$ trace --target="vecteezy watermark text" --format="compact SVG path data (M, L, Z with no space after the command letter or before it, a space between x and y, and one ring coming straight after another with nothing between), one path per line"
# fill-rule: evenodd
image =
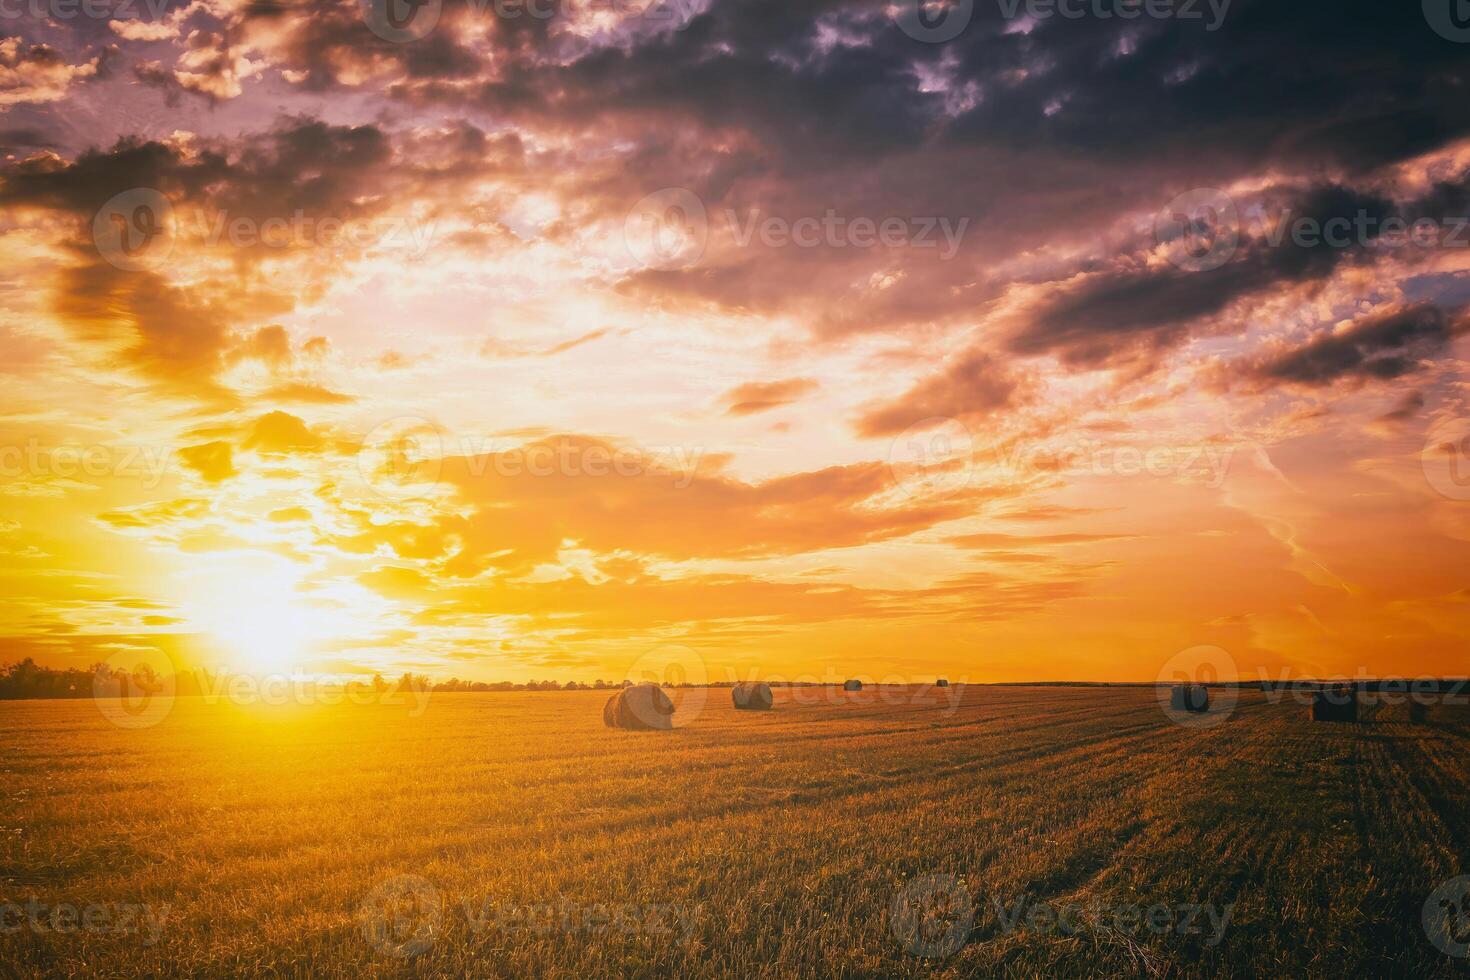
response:
M157 270L170 258L179 239L210 248L225 244L241 250L310 248L332 251L396 250L416 254L424 252L433 240L436 224L411 214L323 214L300 208L281 214L245 214L182 203L177 205L157 188L136 187L113 196L93 215L92 238L101 258L124 271Z
M1211 32L1219 29L1228 13L1232 0L995 0L1003 16L1009 19L1024 17L1034 20L1043 20L1054 17L1071 20L1087 19L1128 21L1143 18L1159 20L1203 21L1205 30Z
M1340 215L1324 219L1306 215L1297 215L1288 207L1272 218L1251 222L1263 231L1260 236L1269 246L1278 247L1288 240L1299 248L1345 248L1356 247L1390 249L1410 248L1437 249L1470 248L1470 216L1422 217L1411 219L1401 216L1381 216L1360 208L1353 216Z
M798 706L852 703L848 692L844 690L844 684L852 680L859 681L864 696L886 705L935 705L943 703L945 715L954 714L963 699L965 687L969 680L968 675L958 676L940 686L932 680L898 675L839 674L829 667L821 673L800 674L789 677L777 674L753 672L739 673L727 668L729 682L763 682L788 691L787 697L792 704Z
M1233 0L994 0L1001 15L1008 20L1044 21L1052 18L1133 21L1141 18L1203 23L1206 31L1217 31L1223 23ZM898 0L890 8L893 18L901 30L913 39L927 43L943 43L960 37L974 17L977 0Z
M156 906L145 903L106 902L81 904L63 903L47 904L33 897L23 903L8 901L0 902L0 935L13 935L25 930L38 934L54 933L64 935L83 933L94 935L140 935L142 945L151 946L159 941L171 906L165 904Z
M1210 489L1219 489L1226 481L1237 446L1220 441L1174 444L1119 445L1092 438L1051 439L1039 442L1016 442L982 450L966 425L955 418L936 417L918 421L894 439L889 448L887 462L895 488L910 494L946 493L962 489L982 470L1008 480L1020 480L1037 473L1084 477L1156 478L1184 481Z
M464 928L474 935L495 934L500 937L607 936L645 936L669 943L689 943L697 928L699 909L670 903L602 902L588 903L559 896L552 902L509 902L490 897L466 897L451 903L434 883L420 875L405 874L386 879L374 887L357 910L365 939L382 954L405 960L430 949L444 930L446 914L462 918Z
M474 479L492 472L507 479L525 476L544 478L555 476L576 477L634 477L666 472L674 477L673 487L683 490L692 482L704 451L695 447L651 447L639 449L564 441L553 444L540 443L527 446L505 447L470 438L465 440L465 466L467 474Z
M1273 208L1259 203L1246 206L1219 188L1197 188L1177 195L1154 217L1154 239L1172 263L1188 271L1210 271L1227 263L1244 243L1257 248L1352 249L1387 251L1408 249L1443 250L1470 248L1470 216L1378 213L1362 207L1350 214L1325 215L1299 214L1293 207Z
M147 489L158 487L172 462L172 452L165 447L138 445L125 446L105 445L42 445L36 438L28 438L24 445L0 446L0 479L12 480L30 477L54 477L63 479L116 477L121 478L140 478Z
M426 709L431 695L427 679L410 674L405 682L386 682L380 685L334 679L314 678L282 673L252 674L209 674L203 671L193 671L193 682L204 702L211 705L224 701L240 706L250 705L283 706L293 704L302 706L315 705L333 706L341 704L407 706L409 717L420 718Z
M94 20L131 21L140 19L138 7L142 5L153 22L161 21L171 5L177 9L190 0L126 0L0 0L0 20L32 19L69 21L79 17Z
M1199 902L1115 903L1093 900L1082 902L1053 902L1022 896L1007 899L999 895L988 896L985 907L992 911L1001 930L1007 934L1028 931L1040 934L1059 934L1071 936L1108 931L1132 935L1146 933L1157 935L1199 936L1205 946L1214 947L1222 941L1235 908L1234 902L1222 906Z
M156 725L169 716L179 696L195 696L211 706L223 702L239 706L298 706L377 705L406 707L411 718L423 716L432 693L428 678L410 673L392 681L376 677L369 680L278 672L260 674L213 672L201 668L174 670L171 659L160 653L151 658L143 650L114 654L109 663L99 664L93 676L93 702L103 717L121 729L144 729Z
M643 19L670 24L681 30L687 25L699 5L695 0L468 0L468 7L478 16L489 14L501 19L516 20L524 17L534 20L549 21L555 19L564 20L593 15L608 15L623 19Z
M862 216L848 217L839 214L833 209L827 209L821 217L807 216L792 218L763 214L757 209L741 214L732 209L725 209L722 216L737 247L748 247L754 239L767 248L797 248L870 249L876 247L938 249L940 259L949 260L957 253L970 220L967 216L956 220L940 216L874 218Z
M421 498L437 491L447 458L457 458L467 479L483 479L493 475L504 479L565 477L569 478L656 477L671 479L673 488L682 490L694 483L705 449L698 447L623 447L590 440L557 439L518 445L502 438L473 436L451 437L430 420L412 416L401 416L379 424L365 436L357 452L357 468L365 483L378 494L403 499Z
M191 221L199 239L212 247L224 241L237 248L261 247L282 249L307 245L327 249L363 249L377 247L399 247L414 253L422 252L433 238L434 222L420 222L410 215L346 216L316 215L299 208L289 214L263 217L233 215L226 210L210 211L192 208L183 213Z
M708 246L713 225L736 249L757 245L770 249L906 249L931 250L943 261L956 256L972 219L930 215L846 215L831 207L821 213L790 216L767 213L758 208L742 210L727 208L715 213L720 220L713 222L702 198L686 188L661 188L637 201L625 216L623 234L628 253L643 267L661 269L686 267L700 262Z
M687 942L694 933L695 916L682 906L662 903L582 903L561 899L556 902L526 903L507 903L488 898L477 902L467 898L462 904L471 931L478 933L492 932L504 935L642 935L668 938L672 941Z
M1100 440L1083 438L1056 445L1021 447L1000 454L1003 469L1015 474L1044 471L1073 476L1114 476L1127 478L1141 476L1160 478L1193 477L1206 487L1215 489L1224 484L1236 447L1207 444L1182 445L1116 446Z
M1085 901L1051 901L1026 895L974 894L963 880L949 874L922 875L908 882L896 892L889 907L889 927L893 936L911 955L941 959L951 956L964 946L978 922L1007 935L1026 933L1070 936L1111 934L1199 937L1205 946L1213 947L1222 942L1235 909L1235 903L1220 905L1193 901L1113 902L1099 898Z
M622 21L641 19L657 26L672 26L674 30L682 30L690 23L699 6L696 0L469 0L462 9L477 17L491 16L512 22L525 18L546 22L553 20L576 21L599 16L610 16ZM360 0L365 23L377 36L394 43L407 43L425 39L436 28L443 12L444 0Z

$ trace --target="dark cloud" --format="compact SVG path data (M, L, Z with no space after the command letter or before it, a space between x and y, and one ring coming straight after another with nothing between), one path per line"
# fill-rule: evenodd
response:
M1378 417L1376 422L1391 426L1410 421L1418 416L1420 412L1426 404L1426 400L1422 392L1416 390L1409 392L1402 397L1392 410Z
M1152 211L1181 190L1267 172L1297 177L1342 171L1356 180L1399 160L1446 145L1470 130L1470 109L1460 97L1466 64L1459 49L1436 36L1415 6L1236 1L1216 32L1199 22L1051 17L1024 31L1001 19L996 4L975 4L975 19L961 36L945 45L920 45L897 30L876 5L830 3L789 6L752 29L747 5L717 3L686 30L639 45L598 51L568 64L516 63L478 90L483 103L529 127L616 127L652 146L655 121L718 132L725 147L741 137L746 155L735 175L704 185L716 158L676 163L694 183L654 166L629 168L643 179L620 204L658 186L692 185L715 217L726 207L761 206L774 213L835 207L843 214L972 217L984 230L968 237L955 263L925 265L912 254L715 248L692 268L637 272L620 285L634 295L711 302L738 312L772 313L811 301L803 317L822 337L875 329L903 329L959 319L999 291L985 280L986 260L1043 245L1083 240L1129 210ZM1112 267L1095 259L1064 274L1012 348L1025 355L1053 352L1079 367L1151 357L1236 301L1283 284L1324 281L1356 249L1261 244L1249 238L1229 267L1192 278L1131 253ZM1388 202L1354 186L1324 185L1271 205L1322 220L1361 209L1382 213ZM467 91L408 88L399 92L462 103ZM873 278L892 284L883 291L854 287ZM855 64L864 65L861 84L846 79Z
M124 191L155 190L171 204L174 220L158 217L174 248L220 247L241 263L283 255L264 233L240 242L222 233L216 242L207 239L224 224L245 221L250 228L288 227L300 214L315 221L371 218L397 205L383 171L391 156L388 138L374 126L333 126L315 120L293 119L268 132L188 149L169 143L123 140L109 150L88 150L69 163L50 153L28 158L0 171L0 206L58 212L71 220L70 262L53 283L53 306L60 320L77 338L97 344L115 364L143 375L163 390L225 405L236 397L217 380L222 371L241 358L256 358L276 372L286 368L294 356L283 328L272 324L237 335L252 318L287 313L296 302L273 279L248 276L177 286L166 280L162 263L130 272L98 260L101 243L93 240L93 219L108 201ZM320 248L311 254L318 263L341 263L355 244L345 237L342 249ZM279 394L299 400L328 400L319 389L285 388ZM321 289L322 281L308 282L308 289Z
M637 17L596 35L575 31L560 4L552 17L495 15L495 5L446 2L438 29L414 44L387 43L367 29L356 0L303 5L268 0L191 14L171 63L157 44L130 45L137 77L227 100L240 72L231 53L251 51L310 92L350 86L479 123L434 121L454 130L449 162L422 164L418 132L391 133L392 112L373 125L337 126L311 119L287 119L270 132L202 143L193 151L134 140L66 162L49 153L10 167L0 188L0 203L62 209L84 219L116 192L140 186L256 221L298 210L344 218L382 213L403 191L526 166L523 131L602 147L557 181L555 190L594 218L620 219L631 202L657 186L693 186L717 223L724 207L796 218L835 207L847 218L932 215L978 222L949 263L917 250L713 248L693 269L634 272L613 285L635 299L711 303L740 312L790 313L823 340L869 330L941 332L984 317L1011 285L991 262L1043 245L1096 240L1111 221L1194 185L1265 173L1282 184L1260 195L1274 208L1319 221L1359 213L1445 214L1467 205L1466 181L1441 181L1415 201L1396 205L1381 191L1385 166L1446 145L1470 131L1464 50L1433 33L1413 3L1234 0L1215 31L1207 3L1199 21L1052 16L1021 24L1003 19L999 3L977 3L967 30L945 45L908 38L878 0L712 0L678 31ZM1325 282L1346 263L1370 261L1362 240L1347 248L1270 242L1252 232L1222 268L1194 274L1158 261L1150 242L1124 241L1114 258L1096 249L1073 265L1026 275L1024 308L987 347L1021 357L1054 356L1070 368L1153 367L1186 340L1214 330L1235 304ZM1007 373L973 352L888 405L873 405L857 424L865 435L889 434L928 416L982 415L1015 402ZM1298 191L1292 182L1326 172L1343 181ZM544 234L569 240L577 232L571 219Z
M1466 132L1470 108L1458 94L1468 68L1462 49L1429 30L1419 4L1383 4L1367 0L1307 0L1286 5L1269 0L1235 0L1215 31L1201 21L1049 17L1038 21L1029 33L1007 33L995 20L972 26L961 46L961 77L975 78L998 97L984 99L954 122L954 138L1069 147L1103 159L1152 162L1186 153L1200 169L1335 165L1361 171L1433 149Z
M691 185L710 207L758 207L790 216L834 206L848 216L941 215L987 222L949 265L915 253L754 250L736 256L713 254L695 269L633 274L620 285L628 294L713 302L736 311L771 312L810 302L802 316L820 336L952 322L999 292L984 274L986 258L1080 236L1128 209L1159 203L1164 191L1261 171L1362 173L1445 144L1470 130L1462 51L1434 34L1415 5L1234 0L1216 31L1206 4L1198 21L1054 16L1018 28L995 3L977 3L967 30L947 44L922 44L905 35L878 0L714 0L680 30L636 16L594 37L574 30L561 4L550 17L497 15L495 5L447 2L436 31L414 44L387 43L365 28L359 3L342 0L302 6L266 0L219 15L198 13L186 50L252 48L314 88L380 85L402 100L482 116L498 124L617 143L615 160L570 177L567 191L614 217L651 188ZM1209 277L1189 278L1135 261L1071 271L1012 344L1020 355L1053 352L1082 367L1163 350L1236 299L1279 283L1321 280L1342 256L1325 250L1246 248L1237 262ZM363 127L299 154L281 139L257 183L220 194L236 210L252 214L261 200L349 210L380 197L352 178L366 169L401 170L381 131ZM177 86L176 67L163 65L159 78ZM314 174L295 188L281 172Z
M860 436L871 437L896 434L921 421L981 417L1016 404L1023 392L1023 384L1001 359L984 352L972 352L959 358L942 372L920 382L895 401L875 406L858 419L855 427Z
M0 153L15 152L25 149L49 149L55 146L54 136L41 127L13 127L0 130Z
M152 141L123 140L109 150L89 150L69 163L50 155L18 162L3 173L0 204L49 208L73 213L87 222L114 195L138 188L150 188L164 194L175 208L191 203L259 223L270 217L290 216L298 210L317 217L352 218L386 207L384 175L392 153L387 135L375 126L335 126L313 119L292 119L270 131L188 152L175 145Z
M133 77L143 86L156 89L162 93L167 106L178 107L186 90L175 77L173 71L157 61L146 61L133 64Z
M125 271L97 262L63 270L56 285L52 304L59 319L76 338L96 346L112 363L142 375L163 392L228 405L234 396L214 379L227 365L226 353L232 346L226 304L198 291L174 287L154 273Z
M1082 274L1047 291L1025 311L1024 324L1009 340L1009 350L1022 355L1054 354L1070 364L1091 368L1149 357L1178 343L1204 320L1219 314L1236 301L1281 287L1323 281L1343 262L1354 261L1370 246L1393 206L1387 199L1325 184L1294 195L1275 191L1263 195L1265 219L1254 221L1242 218L1233 229L1238 239L1233 255L1219 268L1196 270L1143 255L1127 258L1103 270ZM1293 234L1294 227L1323 228L1333 221L1356 222L1361 215L1365 237L1344 239L1337 246L1318 236ZM1214 230L1229 234L1230 226Z
M407 98L464 101L527 121L554 117L562 124L619 115L676 117L704 128L746 131L789 154L889 151L934 141L1078 152L1116 161L1157 161L1184 152L1216 169L1270 162L1336 164L1364 170L1445 144L1470 126L1470 111L1459 94L1467 70L1462 52L1429 29L1417 5L1317 0L1285 5L1268 0L1235 0L1219 25L1201 3L1201 21L1056 16L1035 20L1023 31L995 3L977 3L966 31L945 44L921 44L901 32L884 3L837 0L716 0L680 31L623 32L623 42L574 49L557 32L559 21L497 20L487 70L473 87L443 85L438 79L463 79L468 66L456 57L439 69L426 58L396 90ZM333 18L322 14L311 31L321 32Z
M221 23L235 44L252 46L264 51L281 66L306 74L303 83L309 90L320 90L343 84L354 85L366 77L461 79L486 69L486 58L506 39L511 20L494 17L495 3L472 3L467 0L445 0L435 30L416 41L398 43L381 38L370 30L364 17L365 6L357 0L318 0L308 5L281 0L256 0L240 7L233 17ZM483 27L493 22L491 46L475 48L461 40L472 26ZM544 22L525 15L516 21L534 21L533 30Z
M1443 349L1455 335L1463 331L1463 325L1440 309L1425 303L1367 314L1339 329L1319 335L1302 346L1264 354L1237 366L1237 372L1250 387L1267 387L1282 383L1318 388L1342 381L1392 380L1418 371L1424 360Z
M177 150L156 142L123 141L109 151L87 151L70 164L50 155L25 160L7 170L0 188L0 203L12 206L36 206L74 213L89 220L112 196L136 188L151 188L192 197L201 194L204 188L228 175L224 156L210 153L198 160L186 161Z

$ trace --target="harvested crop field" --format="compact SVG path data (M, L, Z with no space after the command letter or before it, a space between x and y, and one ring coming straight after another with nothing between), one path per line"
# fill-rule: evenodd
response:
M1367 709L1359 725L1312 723L1301 701L1245 691L1225 717L1217 697L1200 727L1171 721L1153 688L956 687L776 692L772 712L736 712L727 690L681 691L673 732L627 732L603 727L604 692L436 694L419 713L408 704L258 707L180 697L161 724L132 731L113 726L90 701L0 703L5 794L0 801L0 960L6 973L28 974L599 975L1149 974L1268 975L1447 974L1458 967L1455 879L1470 848L1470 713L1436 705L1417 723L1399 706ZM1452 917L1444 934L1426 932L1425 906Z

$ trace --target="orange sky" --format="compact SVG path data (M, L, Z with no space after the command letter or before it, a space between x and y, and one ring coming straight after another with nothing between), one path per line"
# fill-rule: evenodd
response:
M202 0L141 21L20 19L0 46L3 290L0 300L0 659L73 666L160 650L180 664L351 675L407 670L482 680L615 677L671 646L726 676L1152 680L1180 650L1219 646L1240 674L1466 674L1470 500L1463 317L1470 253L1451 239L1469 200L1470 119L1442 94L1464 60L1415 17L1323 41L1286 13L1243 1L1216 34L1173 25L978 20L942 45L906 38L882 5L687 5L679 22L574 5L533 24L449 3L431 34L401 43L372 34L353 0L268 16L232 0ZM1323 220L1365 213L1432 219L1440 240L1386 245L1376 232L1327 245L1270 239L1281 215ZM1367 91L1435 126L1355 141L1322 122L1374 132ZM1346 60L1360 59L1331 98L1289 74ZM1231 238L1218 264L1200 258L1197 228L1169 224L1181 210ZM1419 57L1374 63L1383 34L1402 32ZM1139 75L1149 77L1157 119L1131 110ZM1287 37L1297 61L1244 42ZM1274 72L1270 97L1249 80Z

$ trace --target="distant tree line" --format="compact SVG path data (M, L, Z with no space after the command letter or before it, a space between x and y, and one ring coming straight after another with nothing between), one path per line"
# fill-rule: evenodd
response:
M93 694L94 680L99 671L106 668L106 664L98 664L88 669L71 668L67 669L54 669L39 667L30 657L0 669L0 699L63 698L89 697Z
M610 682L599 679L590 684L573 681L562 683L553 680L518 682L501 681L497 682L470 681L453 678L435 683L431 683L421 678L421 683L427 685L427 689L435 693L449 692L528 691L542 691L607 690L629 685L630 681Z
M102 662L86 668L51 668L39 666L29 657L19 662L0 667L0 700L117 696L124 680L133 691L158 690L165 686L167 678L158 676L145 666L131 673L121 672ZM484 682L457 679L435 682L426 675L409 672L392 681L376 673L370 681L320 681L323 686L356 690L372 689L379 692L409 691L441 693L476 692L613 690L633 684L631 680L611 681L600 679L590 682L544 680ZM219 692L227 683L230 675L199 669L174 674L170 693L180 696L202 695ZM711 681L706 683L662 683L665 688L729 688L735 681ZM821 681L788 681L773 679L767 682L773 687L819 687L836 685Z
M51 668L38 665L30 657L0 668L0 700L75 698L115 695L125 674L104 663L98 663L86 668ZM435 683L425 675L406 673L394 681L375 673L369 685L378 692L415 690L432 692L549 691L609 690L629 685L631 681L606 681L599 678L590 684L576 681L532 680L525 682L497 682L469 681L455 678ZM171 692L179 696L202 695L218 689L221 678L229 676L201 669L174 674ZM145 666L126 676L134 690L159 689L165 681ZM365 687L362 681L350 681L348 686Z
M0 700L74 698L116 695L125 679L133 691L160 690L166 681L145 664L133 672L120 671L105 663L97 663L87 668L51 668L39 666L29 657L19 662L0 667ZM191 673L174 674L172 694L197 695L208 691L218 675L203 670Z

